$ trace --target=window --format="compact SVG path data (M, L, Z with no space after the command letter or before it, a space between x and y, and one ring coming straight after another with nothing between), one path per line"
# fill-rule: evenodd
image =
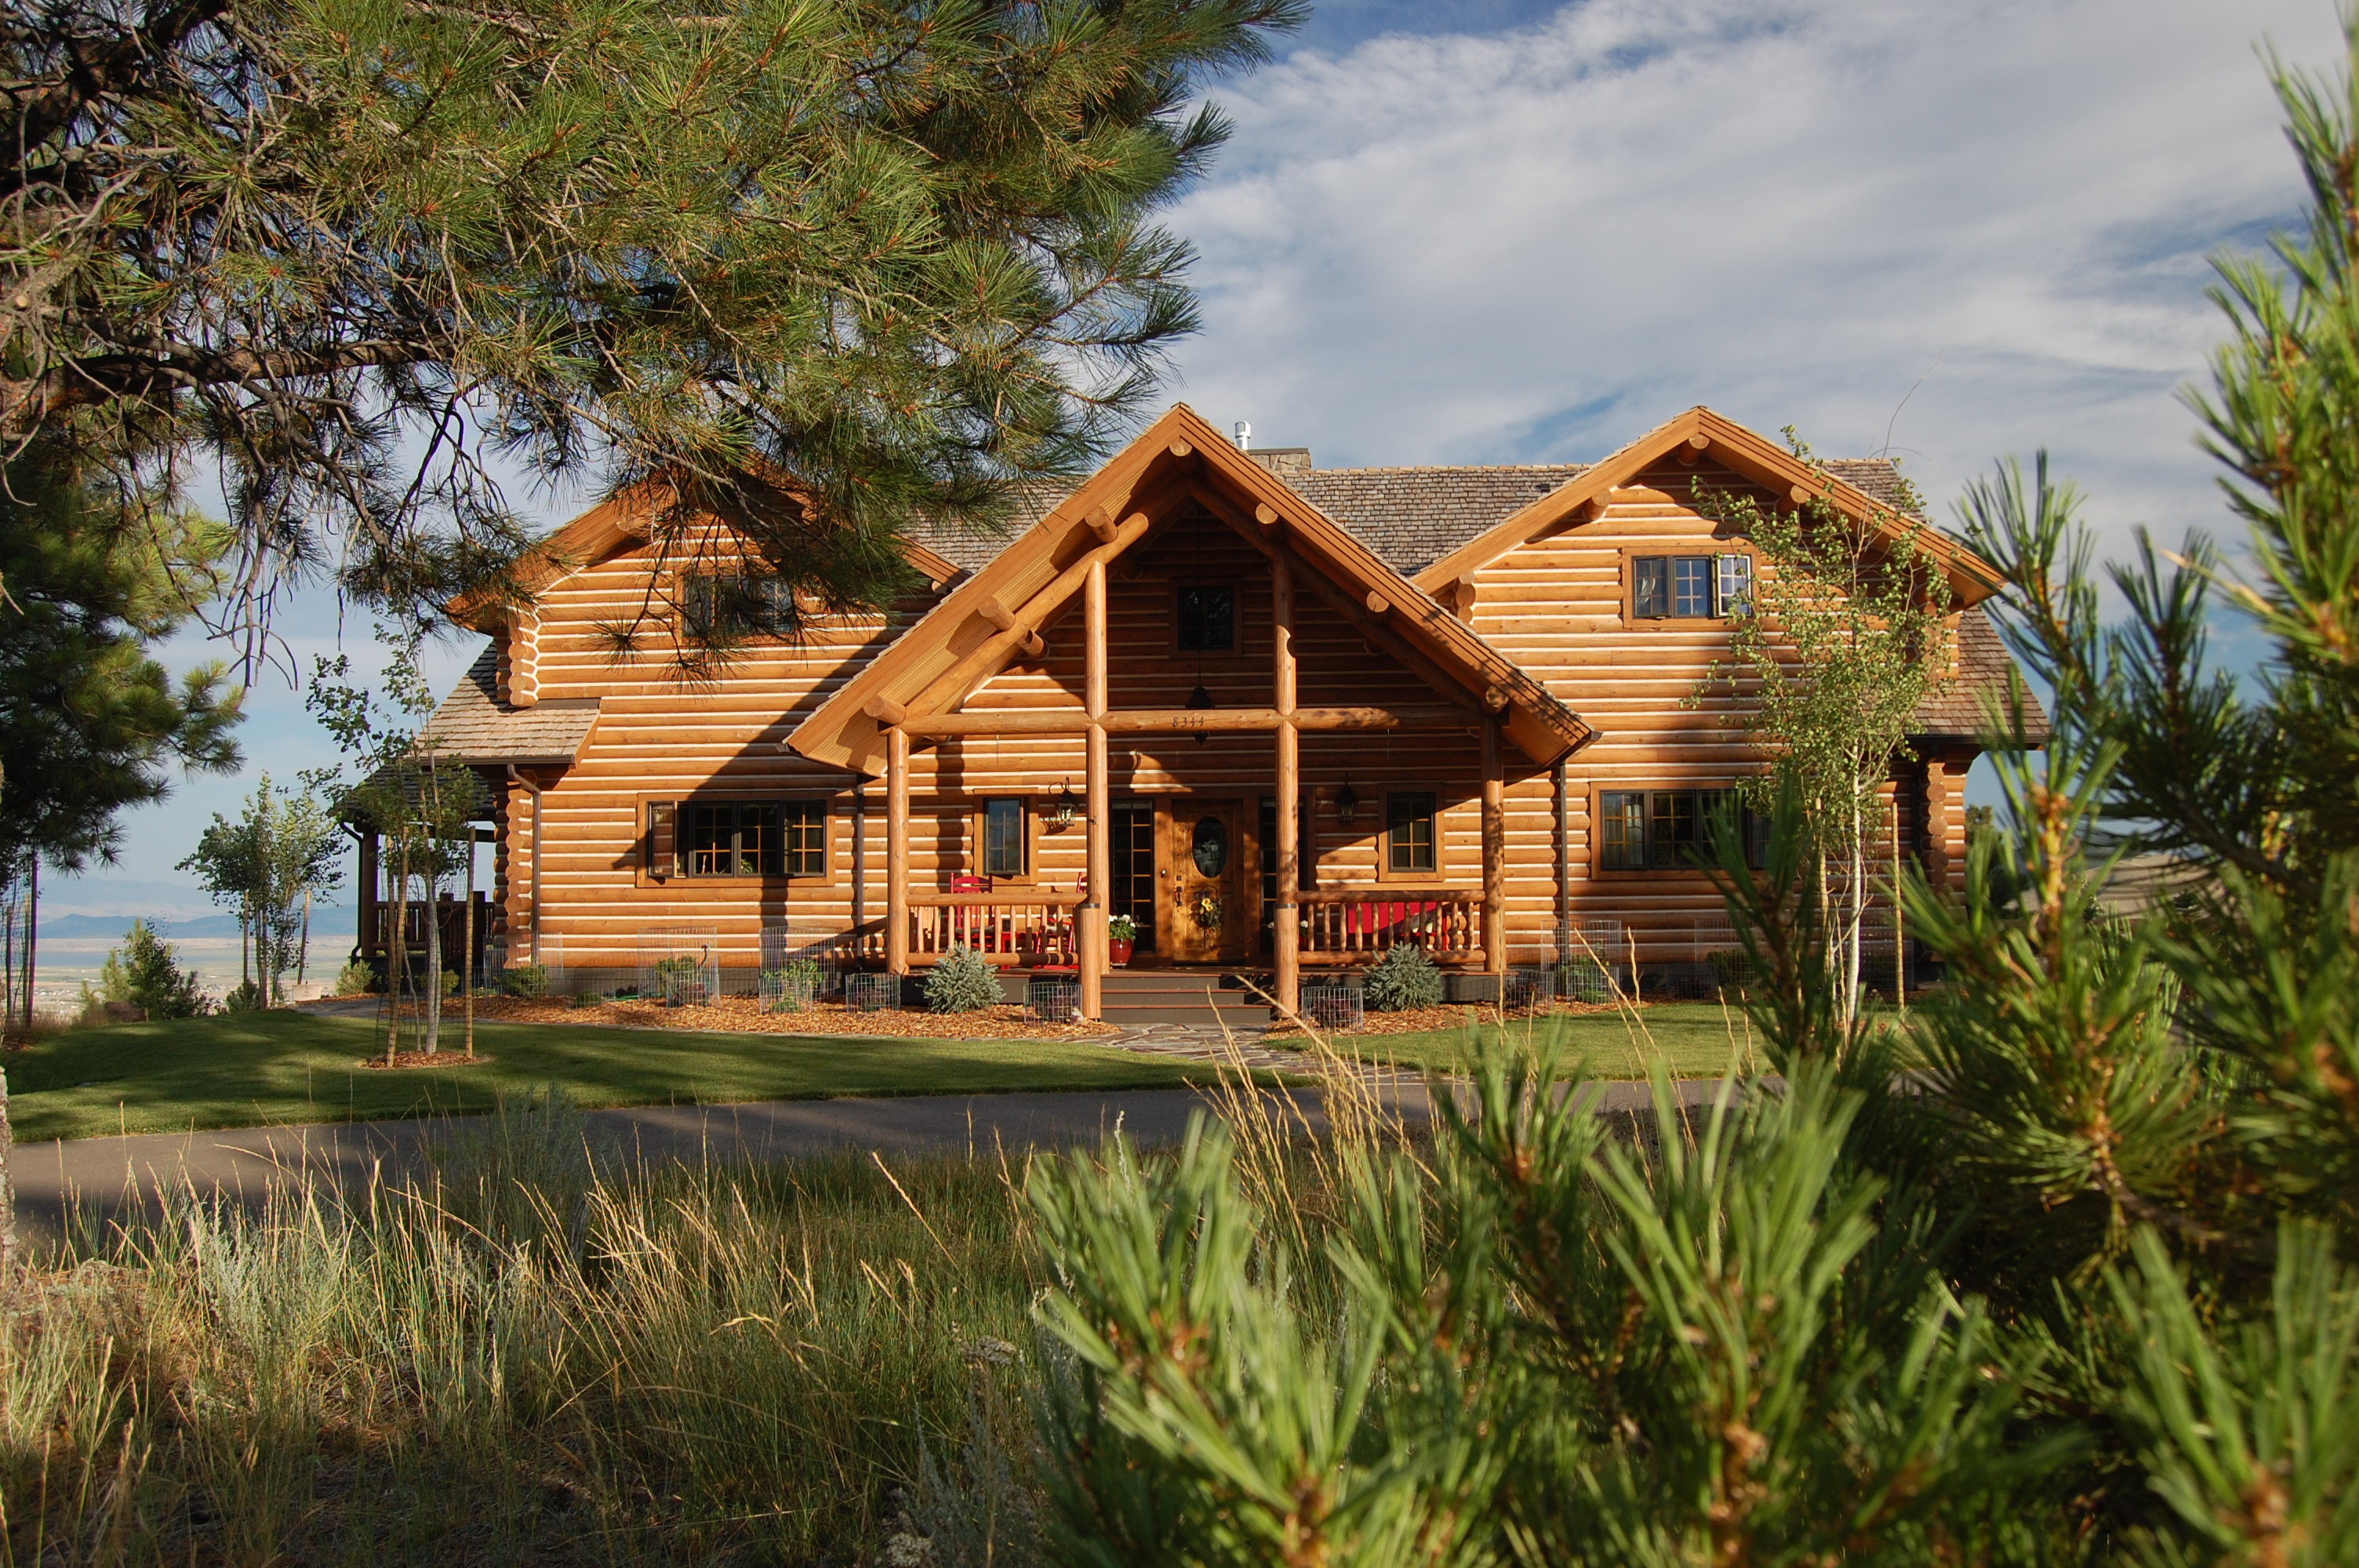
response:
M824 877L828 871L828 838L826 808L819 802L791 802L781 806L785 874L790 877Z
M983 815L983 874L996 877L1021 877L1028 873L1026 835L1026 815L1023 801L1014 798L997 798L985 801Z
M1181 586L1176 591L1176 647L1182 652L1226 652L1235 649L1234 588L1229 585Z
M1391 874L1433 873L1438 868L1434 794L1430 793L1394 793L1387 795L1386 870Z
M649 804L649 866L660 867L669 861L674 873L698 877L825 877L828 873L827 805L818 801L763 802L690 801Z
M1635 619L1714 619L1745 612L1750 608L1752 587L1752 559L1744 554L1681 556L1643 556L1632 557L1632 614Z
M756 636L792 637L800 627L793 588L785 579L771 575L707 575L690 576L684 584L684 611L691 628L701 636L724 642Z
M1718 613L1723 616L1748 614L1752 607L1752 557L1743 554L1728 554L1718 557Z
M1605 791L1600 796L1597 842L1601 871L1676 870L1692 868L1691 855L1709 854L1710 820L1716 812L1737 811L1749 864L1756 868L1766 865L1769 841L1769 818L1743 806L1733 791L1723 789L1647 791Z

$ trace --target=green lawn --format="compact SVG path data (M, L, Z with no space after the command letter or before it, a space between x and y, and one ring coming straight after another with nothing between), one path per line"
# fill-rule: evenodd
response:
M1636 1080L1646 1076L1654 1060L1663 1059L1675 1077L1715 1077L1726 1073L1737 1052L1748 1044L1746 1019L1741 1011L1706 1002L1650 1005L1632 1012L1562 1015L1506 1025L1510 1039L1538 1044L1556 1037L1566 1069L1584 1060L1591 1077ZM1469 1031L1436 1031L1389 1035L1367 1034L1338 1037L1333 1043L1351 1055L1411 1069L1457 1071L1464 1066ZM1745 1071L1760 1070L1757 1046L1745 1061ZM1498 1025L1482 1032L1495 1039Z
M478 1024L477 1049L494 1060L470 1068L375 1072L354 1066L378 1039L370 1021L281 1012L74 1030L48 1039L5 1062L15 1135L20 1141L279 1123L382 1119L485 1110L502 1095L513 1098L559 1086L583 1108L862 1096L1172 1087L1210 1077L1209 1067L1082 1044L905 1039L826 1040L779 1034L636 1030L567 1024Z

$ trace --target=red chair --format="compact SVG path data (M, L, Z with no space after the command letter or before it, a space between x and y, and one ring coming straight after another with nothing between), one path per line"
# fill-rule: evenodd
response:
M991 909L959 906L950 910L949 932L951 944L966 946L973 951L988 953L996 950L997 923ZM993 891L991 878L961 874L951 879L949 891L953 893L989 892Z

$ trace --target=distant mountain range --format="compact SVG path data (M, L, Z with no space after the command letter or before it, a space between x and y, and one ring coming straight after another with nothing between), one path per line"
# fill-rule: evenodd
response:
M44 915L39 922L37 939L82 942L95 939L119 941L128 930L134 917L129 915L73 914ZM234 914L218 914L186 919L150 916L150 923L166 940L235 938L240 931ZM355 911L349 906L320 905L313 908L310 929L313 939L351 937L357 930Z

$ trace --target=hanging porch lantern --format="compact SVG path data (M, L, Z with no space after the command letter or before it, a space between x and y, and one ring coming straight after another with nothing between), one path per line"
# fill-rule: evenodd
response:
M1339 825L1349 826L1355 821L1359 802L1359 798L1347 780L1333 798L1335 819Z

